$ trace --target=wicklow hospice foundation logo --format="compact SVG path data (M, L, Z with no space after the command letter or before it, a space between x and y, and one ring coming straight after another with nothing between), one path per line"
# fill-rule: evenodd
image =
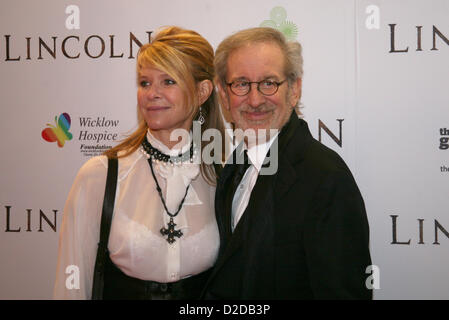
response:
M58 147L63 148L66 140L72 140L72 135L69 131L71 124L71 119L68 113L62 113L59 117L55 116L54 120L55 122L55 126L51 124L47 124L48 128L44 129L41 134L43 139L48 142L57 142Z
M78 140L80 143L80 152L85 156L91 157L101 155L103 152L112 147L119 138L118 128L120 120L116 119L108 119L104 116L79 116L80 126L80 130Z

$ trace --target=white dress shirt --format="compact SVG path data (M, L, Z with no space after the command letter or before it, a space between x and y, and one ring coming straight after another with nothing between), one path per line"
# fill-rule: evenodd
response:
M264 162L266 156L272 144L277 136L277 134L264 143L253 146L247 150L248 159L250 163L249 167L246 171L234 195L232 203L232 213L231 222L232 232L234 230L247 207L253 189L257 180L257 178ZM242 151L246 148L246 144Z
M163 227L167 228L170 217L165 211L158 193L146 156L139 150L119 160L119 166L116 197L108 247L111 259L117 267L129 276L145 280L150 280L164 283L176 281L205 271L215 263L219 246L219 236L214 213L214 202L215 188L206 183L200 172L199 164L187 163L173 167L164 163L153 163L153 167L169 211L175 213L185 193L187 186L190 184L183 206L174 220L176 230L181 230L183 235L170 245L159 231ZM107 159L104 155L89 159L81 168L70 191L64 210L59 243L57 271L54 293L55 299L90 299L93 279L93 274L99 239L100 224L107 171ZM66 287L66 281L73 272L66 274L66 268L73 265L79 268L79 289ZM154 147L167 154L178 155L180 150L170 150L148 132L146 137ZM190 142L182 148L181 153L189 149Z

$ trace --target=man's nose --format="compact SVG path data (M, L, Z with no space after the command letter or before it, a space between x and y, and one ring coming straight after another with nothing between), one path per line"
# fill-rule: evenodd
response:
M251 107L256 108L258 107L265 102L265 97L257 88L257 83L253 83L250 91L248 94L248 103Z

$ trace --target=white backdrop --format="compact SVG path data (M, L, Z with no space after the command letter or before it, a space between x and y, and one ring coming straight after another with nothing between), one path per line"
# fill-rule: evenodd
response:
M445 137L449 138L449 98L447 94L449 79L449 2L445 0L379 1L351 0L287 1L261 0L256 2L199 0L193 1L119 1L3 0L0 4L0 90L1 100L0 137L2 152L0 167L0 299L51 299L56 263L58 234L65 200L78 169L87 159L132 131L136 124L135 56L138 49L137 41L148 42L148 33L164 25L177 25L199 31L215 48L225 36L244 28L258 26L265 20L288 21L287 28L304 47L303 112L314 136L328 146L342 155L355 175L366 203L371 232L371 250L373 262L377 267L375 299L449 299L449 225L448 208L449 150L445 146ZM62 146L42 139L42 131L57 126L57 119L68 116L70 120L68 131L73 137ZM274 7L281 7L275 16L269 16ZM334 139L324 130L324 126L334 135Z

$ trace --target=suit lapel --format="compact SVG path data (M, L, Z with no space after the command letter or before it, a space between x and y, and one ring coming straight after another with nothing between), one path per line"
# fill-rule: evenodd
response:
M220 252L228 240L231 229L231 217L227 210L227 197L231 179L234 175L237 166L232 164L226 164L222 171L219 179L217 185L215 201L215 209L217 224L219 229L220 235Z
M279 135L279 142L278 159L279 163L275 186L276 191L275 195L276 199L281 198L284 194L290 190L292 184L298 181L299 178L294 167L295 165L303 160L305 153L313 138L310 133L307 123L303 120L298 118L295 112L292 112L290 119Z
M226 235L220 235L220 238L226 239L225 245L220 247L220 253L212 274L208 282L208 284L220 270L224 264L241 246L246 240L249 228L255 228L263 230L263 225L267 224L271 216L271 212L267 212L266 208L267 208L266 202L272 200L268 195L271 191L271 187L273 182L274 176L259 176L252 193L247 207L230 238L226 238ZM226 225L225 228L230 228L230 217L229 219L229 225ZM223 232L221 228L219 232Z
M273 159L278 162L278 173L271 175L259 175L255 185L251 193L248 205L239 221L225 250L220 260L225 261L239 248L246 239L248 232L248 228L261 227L271 220L272 211L268 209L272 206L273 195L283 194L288 191L290 186L296 179L296 173L289 161L288 157L281 156L286 150L289 143L292 139L298 126L298 119L294 111L289 120L280 133L276 142L278 146L278 159ZM281 190L273 190L274 183L278 184L278 179L280 175L280 181Z
M256 183L253 189L247 206L233 233L230 241L224 253L223 259L225 260L233 254L241 245L246 239L248 233L248 229L265 224L266 221L270 212L266 212L269 206L266 201L271 201L270 193L272 192L272 187L274 176L263 175L265 176L258 176Z
M231 223L231 210L233 194L230 194L235 174L240 165L237 164L236 153L242 153L243 143L240 143L232 153L223 169L217 184L215 203L216 218L220 233L220 252L227 243L232 234Z
M279 134L278 153L278 172L273 175L259 175L253 190L247 207L230 238L227 236L231 229L231 213L226 211L226 198L229 185L237 166L228 164L224 167L217 186L215 203L217 223L219 227L221 243L219 257L208 283L212 280L224 264L241 246L246 239L248 232L248 228L262 228L260 232L264 231L263 226L271 223L273 212L269 208L273 205L274 198L278 198L290 190L291 186L298 178L295 170L293 164L303 159L303 154L311 138L306 122L298 118L295 112L293 111L289 121ZM289 147L290 143L294 143L294 147Z

